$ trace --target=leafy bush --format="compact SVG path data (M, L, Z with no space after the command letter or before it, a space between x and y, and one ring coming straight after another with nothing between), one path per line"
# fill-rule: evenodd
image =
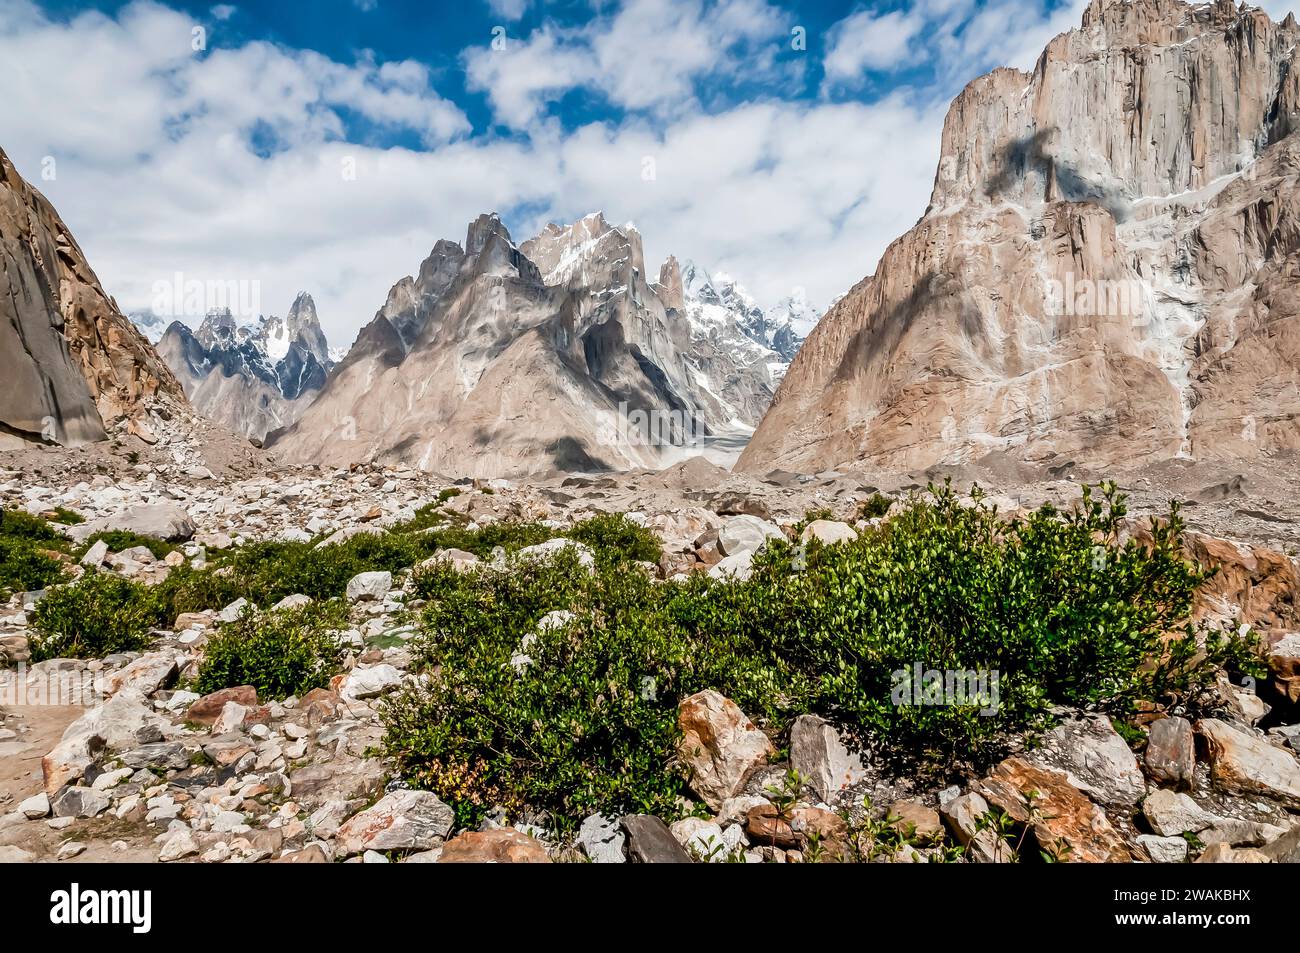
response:
M164 624L166 606L157 594L148 587L109 573L89 573L73 584L51 589L37 605L32 615L31 626L35 633L30 644L33 662L54 658L98 658L118 652L142 650L149 645L149 630Z
M11 593L44 589L61 581L65 577L63 564L27 539L0 536L0 597L6 597Z
M161 560L178 547L158 538L123 530L107 530L94 533L88 538L78 551L78 556L84 555L96 542L103 541L110 552L115 553L139 546L147 547L155 559Z
M496 804L517 812L526 805L548 809L562 828L593 811L616 805L631 810L671 814L686 782L681 772L668 767L676 737L676 707L681 698L755 666L748 649L735 653L724 640L699 642L680 629L667 611L667 591L646 576L607 564L596 576L587 576L571 553L562 552L551 560L521 562L504 572L459 573L441 565L418 574L417 585L430 602L425 621L427 635L416 643L420 658L437 675L425 686L410 686L380 704L386 723L386 749L407 781L435 791L455 806L460 823L470 823ZM537 632L537 621L549 611L579 605L583 608L570 624Z
M965 506L950 487L932 488L932 501L913 503L879 529L840 547L812 548L806 572L791 572L784 546L761 558L751 585L781 593L776 603L798 607L799 625L793 628L771 617L773 645L813 680L809 705L908 753L924 752L939 762L980 754L988 743L1045 720L1053 703L1126 711L1139 700L1200 685L1222 664L1240 664L1249 653L1236 636L1196 631L1189 621L1193 594L1208 575L1186 561L1181 550L1182 522L1175 509L1168 520L1153 523L1153 542L1119 541L1125 506L1113 485L1104 485L1100 498L1085 487L1081 505L1066 515L1047 507L1022 520L1005 523L983 502ZM989 674L997 675L997 699L968 699L966 704L899 704L896 692L918 664L923 672ZM992 700L998 704L995 716L980 713Z
M1137 701L1196 688L1220 666L1247 665L1250 646L1232 633L1198 631L1190 622L1191 599L1207 575L1183 559L1178 511L1153 525L1152 542L1120 541L1123 499L1108 485L1066 515L1049 508L1007 524L977 498L971 506L945 486L912 501L892 520L836 547L811 543L796 563L793 547L777 540L756 558L750 580L655 582L606 558L592 577L562 556L553 562L463 574L443 565L417 573L416 591L429 602L417 651L431 678L383 704L387 749L404 778L451 801L466 824L494 804L545 809L563 826L594 810L670 812L685 780L670 769L678 701L701 688L717 688L776 736L798 712L816 711L877 746L930 766L991 759L1010 735L1046 723L1054 703L1088 706L1116 713L1131 711ZM924 671L997 673L996 698L956 698L952 704L899 704L900 676L918 664ZM558 630L534 632L538 618L554 609L569 609L576 617ZM619 538L607 526L592 539Z
M68 549L67 542L58 531L42 518L19 510L0 509L0 597L6 597L14 592L42 590L63 580L65 573L64 566L55 555Z
M84 518L79 513L61 506L54 508L52 522L56 522L63 525L77 525L85 522Z
M889 511L893 503L892 498L875 492L871 497L859 504L858 519L868 520L885 516Z
M634 522L624 514L601 514L576 524L562 535L591 547L598 558L617 563L639 561L657 563L663 554L659 538L650 530Z
M202 694L240 685L251 685L257 688L259 698L281 699L326 686L332 676L339 671L342 653L337 630L345 622L345 615L339 603L314 603L300 607L259 613L248 609L233 623L224 624L207 643L194 690Z
M63 543L65 538L43 518L29 514L24 511L11 509L0 509L0 537L52 543Z

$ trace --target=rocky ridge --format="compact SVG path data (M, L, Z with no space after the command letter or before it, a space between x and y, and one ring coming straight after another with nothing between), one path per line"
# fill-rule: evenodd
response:
M103 439L111 429L136 426L153 404L165 413L184 413L186 402L179 382L103 289L73 237L50 203L18 174L6 155L0 150L0 318L0 426L0 444L11 449L38 441L73 446Z
M1253 460L1295 446L1297 299L1292 292L1297 261L1293 218L1300 154L1297 136L1297 22L1224 1L1192 6L1177 0L1093 0L1079 27L1052 40L1031 72L998 69L968 85L949 108L931 203L918 224L889 247L875 270L830 310L802 349L739 464L746 469L814 469L857 462L899 469L968 462L996 452L1050 466L1076 461L1122 468L1174 457Z
M497 215L484 215L470 225L464 245L440 240L415 276L401 280L300 421L267 440L288 461L337 465L357 460L410 465L429 471L492 477L552 472L617 470L658 465L699 451L721 436L742 439L771 393L771 376L765 360L736 362L713 346L701 351L680 308L670 267L653 286L647 277L640 235L631 225L614 226L596 212L567 226L553 225L517 246Z

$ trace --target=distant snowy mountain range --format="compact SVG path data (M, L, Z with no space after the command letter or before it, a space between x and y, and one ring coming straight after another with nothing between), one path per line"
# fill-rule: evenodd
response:
M329 372L345 353L328 347L311 295L300 292L286 316L261 316L255 324L239 324L228 309L208 312L196 331L180 321L169 321L148 311L130 315L179 379L197 411L259 441L271 430L291 424L322 388Z

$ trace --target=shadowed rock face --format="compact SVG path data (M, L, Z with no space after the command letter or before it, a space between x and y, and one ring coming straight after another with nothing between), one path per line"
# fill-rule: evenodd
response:
M517 247L496 215L483 215L469 226L464 246L441 240L415 277L401 279L308 411L294 424L267 441L288 460L340 464L361 460L411 464L430 471L478 476L507 476L575 469L597 471L656 465L677 449L631 440L623 421L638 412L663 423L673 436L714 434L729 427L736 411L702 375L688 322L665 304L646 276L640 236L631 226L614 227L596 213L568 226L550 225L537 237Z
M1247 457L1300 446L1300 301L1296 292L1300 85L1296 23L1223 2L1194 7L1176 0L1094 0L1077 29L1053 39L1031 73L1001 69L971 83L949 108L931 204L917 225L889 247L876 269L828 312L801 350L738 466L750 470L813 470L859 462L906 469L970 462L994 452L1045 465L1068 459L1100 466L1133 465L1182 455L1203 458Z
M49 202L20 177L4 153L0 150L0 383L0 446L42 440L71 446L104 438L106 426L142 413L144 399L160 394L183 401L180 385L143 337L104 292L74 239Z

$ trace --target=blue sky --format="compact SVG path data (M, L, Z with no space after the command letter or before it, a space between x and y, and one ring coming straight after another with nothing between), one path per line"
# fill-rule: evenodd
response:
M64 0L0 0L0 148L56 203L108 289L125 309L149 308L160 284L175 280L256 283L265 313L284 313L298 289L312 292L332 344L347 343L382 304L390 285L413 271L439 237L463 240L465 225L481 211L500 211L516 240L595 209L640 228L651 269L669 253L736 276L765 306L799 290L821 307L871 271L887 243L916 222L929 198L946 104L966 82L997 64L1029 68L1051 36L1077 25L1087 0L891 0L853 4L788 0L326 0L300 4L259 0L216 5L175 0L81 3ZM1293 0L1269 0L1275 14Z

